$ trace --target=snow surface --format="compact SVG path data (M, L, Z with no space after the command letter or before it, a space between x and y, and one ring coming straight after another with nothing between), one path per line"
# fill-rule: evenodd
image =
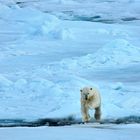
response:
M44 140L48 139L49 140L72 140L76 139L77 140L92 140L90 139L99 140L103 140L101 139L108 140L133 140L139 140L140 138L139 132L140 128L140 125L136 124L133 124L129 125L117 125L110 127L105 128L101 128L83 127L78 126L60 127L48 127L30 128L1 128L0 131L0 139L5 140L26 140L40 140L38 139Z
M115 118L133 115L140 116L140 90L139 86L140 70L140 44L139 40L140 36L140 23L139 25L140 6L138 0L129 0L105 2L105 0L99 2L98 0L94 1L66 0L32 1L15 5L16 0L12 0L6 1L0 0L0 118L13 119L17 118L30 119L53 117L63 117L72 116L76 118L81 118L80 107L80 95L79 90L84 86L95 86L100 89L102 98L102 118ZM101 16L102 18L95 22L90 22L83 18L84 17L90 18L94 16ZM106 24L106 21L109 21L112 20L111 24ZM111 11L112 15L108 13Z

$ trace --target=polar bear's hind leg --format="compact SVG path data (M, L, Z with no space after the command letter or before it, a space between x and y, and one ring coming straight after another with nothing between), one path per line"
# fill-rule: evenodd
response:
M101 107L97 107L96 109L95 107L95 112L94 116L97 121L100 121L101 119Z

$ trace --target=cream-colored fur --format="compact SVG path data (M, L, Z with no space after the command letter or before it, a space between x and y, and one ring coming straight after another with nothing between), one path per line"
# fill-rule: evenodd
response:
M97 121L100 121L101 117L101 99L99 91L95 88L91 87L85 87L79 91L81 91L81 108L82 118L84 122L88 122L90 120L89 109L95 109L95 113L94 116Z

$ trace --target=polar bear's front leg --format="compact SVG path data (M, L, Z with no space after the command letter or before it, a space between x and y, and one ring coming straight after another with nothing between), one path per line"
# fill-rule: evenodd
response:
M81 102L81 108L82 118L83 122L88 122L90 120L90 116L88 112L88 107L87 107L83 104Z

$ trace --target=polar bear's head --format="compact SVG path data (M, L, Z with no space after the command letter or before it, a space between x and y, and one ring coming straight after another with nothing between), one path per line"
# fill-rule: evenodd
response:
M82 101L83 100L87 100L92 99L90 98L94 96L93 88L91 87L84 87L84 88L80 90L81 94Z

